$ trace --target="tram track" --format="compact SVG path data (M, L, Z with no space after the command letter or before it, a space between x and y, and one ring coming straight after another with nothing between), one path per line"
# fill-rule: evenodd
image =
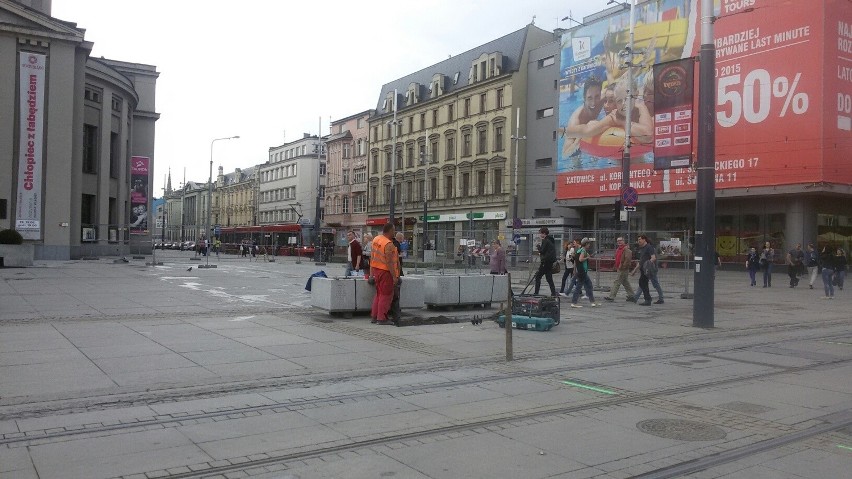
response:
M255 378L235 381L217 381L213 383L173 385L160 388L133 388L119 392L94 393L84 396L61 397L41 400L22 396L15 401L7 399L0 403L0 420L8 420L70 414L209 398L238 393L269 391L284 388L303 388L326 383L367 379L394 374L414 374L424 372L424 362L398 366L376 366L340 372L310 372L295 376ZM700 330L673 337L617 340L569 347L557 347L515 354L516 361L510 364L516 367L521 361L544 360L562 357L569 359L593 353L624 352L643 349L649 346L670 347L686 344L701 343L703 339L724 340L733 337L742 338L768 334L764 328L750 327L721 331ZM783 339L769 338L761 341L722 348L715 346L700 346L669 353L661 353L595 363L594 367L610 367L637 361L660 361L684 356L716 353L740 349L766 346L785 341ZM428 371L437 372L469 367L493 366L506 363L503 353L477 357L458 357L428 362ZM775 326L773 334L791 333L806 329L842 326L849 323L843 320L822 320ZM397 343L398 337L344 325L346 333L356 329L369 332L374 340ZM846 331L830 335L816 331L799 339L824 339L850 337ZM308 320L299 320L331 331L344 332L334 323L318 323ZM546 373L551 374L567 369L574 371L586 367L580 364ZM517 374L538 375L538 371L523 371Z
M781 370L750 374L663 389L657 391L604 397L585 403L525 410L495 418L480 419L392 434L383 434L379 437L349 441L324 447L303 448L298 451L266 454L262 458L251 460L239 460L231 464L206 467L202 464L191 465L192 471L161 475L157 477L177 479L216 477L240 471L256 470L265 466L282 464L394 443L400 443L432 436L444 436L467 431L486 430L504 425L549 417L581 413L606 407L621 406L748 381L759 380L782 374L796 373L812 369L844 365L852 361L844 360L826 361L806 366L782 368ZM674 464L650 473L639 475L636 479L658 479L679 477L684 473L694 472L809 438L848 427L852 424L852 412L837 413L830 422L793 432L780 434L773 438L719 453L710 454L698 460L692 460Z
M627 357L607 361L537 370L519 370L469 378L394 387L374 388L369 390L350 393L315 396L252 406L221 408L217 410L139 418L113 424L94 424L89 427L77 427L66 430L35 430L0 436L0 445L30 444L83 435L89 436L120 431L131 431L149 428L171 427L241 415L255 415L270 412L297 411L306 407L318 407L322 405L375 399L379 397L401 397L437 391L447 391L462 387L520 378L558 381L556 378L567 379L567 374L621 366L629 364L656 363L689 357L702 356L737 361L719 357L722 353L744 349L742 345L736 347L722 348L711 346L679 351ZM849 363L852 359L821 361L798 367L784 367L776 365L761 364L773 370L756 374L713 381L696 385L683 386L683 392L735 382ZM55 416L94 411L105 407L95 408L41 410L38 415L31 411L0 415L0 420L13 420L50 415ZM111 408L144 406L154 404L138 398L110 404ZM301 384L280 384L265 387L269 390L306 387L307 383L320 384L316 379L309 379ZM682 392L679 388L671 388L657 392L636 396L640 399ZM848 337L846 332L832 335L814 334L809 338L820 340ZM748 348L761 347L787 341L776 339L748 344ZM347 380L356 381L383 376L374 372L368 376L355 377L347 376ZM250 383L244 386L257 393L259 387ZM606 402L588 407L598 407L610 405ZM441 372L441 368L431 368L429 372ZM245 391L229 389L229 393L237 393ZM190 399L199 399L199 395L193 395Z

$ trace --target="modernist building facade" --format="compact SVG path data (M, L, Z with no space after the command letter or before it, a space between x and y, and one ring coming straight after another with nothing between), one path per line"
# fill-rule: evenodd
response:
M328 227L335 228L335 241L338 246L346 245L346 231L353 230L360 237L366 224L368 200L367 196L369 127L369 119L376 111L368 110L357 114L331 122L331 133L327 140L328 167L327 183L325 191L325 223Z
M84 39L84 30L71 23L50 17L50 1L24 2L0 1L0 85L0 110L9 113L0 116L0 170L7 173L0 176L0 228L16 228L34 245L36 259L69 259L94 254L122 254L126 239L150 251L152 220L150 206L154 152L154 126L158 116L155 109L155 90L158 74L153 66L89 57L93 45ZM133 202L138 205L131 217L131 157L145 158L145 173L138 173ZM135 235L127 235L132 222Z
M419 250L425 242L423 235L441 252L454 252L460 239L474 239L482 244L506 229L505 221L513 215L513 187L517 182L519 209L524 209L526 153L521 148L516 165L512 156L512 136L519 121L521 131L526 130L526 116L517 113L527 109L527 72L530 60L530 51L554 40L554 34L530 24L522 29L382 86L375 114L370 120L370 146L367 226L376 231L389 219L392 187L395 191L394 218ZM427 207L426 224L422 221L424 202Z
M727 5L724 14L716 5L715 42L716 83L714 172L715 180L716 249L723 258L734 258L765 241L772 242L780 256L798 243L852 247L852 98L852 76L848 67L852 30L852 4L830 0L788 3L757 0ZM695 60L701 29L695 0L668 0L638 3L634 50L642 54L634 58L634 90L639 120L645 108L654 135L652 143L632 135L629 184L639 194L635 212L630 213L630 231L659 231L663 236L682 237L695 226L696 196L696 135L698 114L686 107L680 109L681 121L675 126L658 101L660 86L654 82L653 65L675 60L699 68ZM616 103L628 84L624 69L606 61L624 51L629 35L629 9L617 6L583 19L583 24L567 31L562 38L559 99L559 131L568 131L567 123L591 91L603 103L608 87L613 85ZM625 132L615 119L611 128L599 135L560 135L554 151L557 162L556 197L559 204L578 210L585 227L608 228L625 226L613 220L613 202L621 196L621 150ZM677 141L693 146L692 157L677 165L667 165L657 157L677 129ZM589 123L603 122L606 111Z
M269 160L256 168L259 180L258 193L258 224L300 224L302 228L301 244L308 245L320 241L320 228L323 223L325 190L327 177L326 170L325 138L305 133L301 139L278 146L269 148Z

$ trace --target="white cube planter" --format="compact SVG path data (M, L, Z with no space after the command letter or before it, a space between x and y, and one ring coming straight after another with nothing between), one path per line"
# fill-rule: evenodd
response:
M497 275L437 275L424 277L424 300L426 305L432 307L443 307L469 305L489 305L493 302L506 301L508 293L508 277Z
M316 278L312 279L311 298L311 305L316 308L325 310L331 313L369 312L372 308L373 300L375 296L375 287L371 285L363 278L339 277L337 278ZM400 303L401 309L422 308L424 304L423 295L423 277L405 276L402 281Z

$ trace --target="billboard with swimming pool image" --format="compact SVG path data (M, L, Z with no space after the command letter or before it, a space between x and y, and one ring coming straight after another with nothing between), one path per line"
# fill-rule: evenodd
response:
M775 0L715 0L716 188L721 189L829 181L835 155L830 155L823 137L821 96L823 77L829 74L818 53L824 50L825 5L836 1L790 2ZM654 65L684 59L696 59L700 43L700 0L651 0L636 3L634 31L633 84L627 85L625 49L629 42L630 8L620 9L567 31L562 36L559 93L559 130L557 140L557 200L618 196L621 189L622 156L624 149L628 90L635 101L631 116L630 184L641 194L695 191L695 178L688 151L666 169L655 169L655 136L666 132L655 117ZM692 161L698 145L693 137ZM697 111L690 116L697 122ZM696 75L695 101L698 92Z

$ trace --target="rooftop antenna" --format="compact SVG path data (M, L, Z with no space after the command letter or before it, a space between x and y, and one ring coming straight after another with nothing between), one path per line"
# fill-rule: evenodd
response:
M569 20L572 22L576 23L578 25L585 25L584 23L576 20L572 18L572 12L573 11L569 10L569 15L561 19L562 21Z
M535 23L536 15L533 15L531 24L534 25L535 25Z

